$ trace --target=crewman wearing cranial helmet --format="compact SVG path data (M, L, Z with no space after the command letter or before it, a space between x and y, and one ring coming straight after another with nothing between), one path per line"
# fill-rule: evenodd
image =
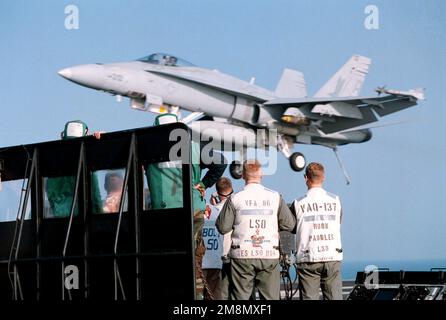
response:
M53 177L49 177L46 182L45 189L50 208L50 212L45 213L47 217L66 217L70 215L73 200L76 177L72 175L71 176ZM61 133L61 139L65 140L88 136L88 126L82 121L77 120L66 122L64 129ZM100 195L98 180L96 174L92 174L92 179L91 183L93 203L93 213L102 213L102 203ZM95 138L100 138L100 133L95 133ZM78 210L76 206L74 214L78 215ZM76 168L73 168L74 173Z

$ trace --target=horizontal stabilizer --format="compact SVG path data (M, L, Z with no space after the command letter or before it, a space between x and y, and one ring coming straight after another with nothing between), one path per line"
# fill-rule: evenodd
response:
M344 133L349 132L362 130L379 128L393 126L402 124L410 122L407 120L402 120L400 121L390 122L382 123L368 124L352 128L338 132L339 133Z

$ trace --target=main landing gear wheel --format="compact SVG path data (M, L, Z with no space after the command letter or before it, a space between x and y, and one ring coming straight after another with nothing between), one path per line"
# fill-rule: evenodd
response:
M239 162L233 161L230 165L229 169L231 177L235 179L240 179L242 176L242 166Z
M292 170L299 172L303 170L305 168L306 164L306 160L303 154L299 152L296 152L292 154L289 159Z

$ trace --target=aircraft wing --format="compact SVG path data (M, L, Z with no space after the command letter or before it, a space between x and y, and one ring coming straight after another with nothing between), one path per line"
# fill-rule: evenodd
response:
M220 82L215 81L210 77L206 78L206 77L195 76L191 74L180 73L166 70L145 70L148 72L166 77L172 79L180 80L195 83L204 86L208 87L228 93L232 95L242 96L246 98L260 102L263 102L271 99L271 96L257 90L252 86L248 84L243 84L240 86L230 85L231 81L218 81Z
M298 108L307 117L318 121L318 128L327 134L338 132L357 127L377 121L381 117L406 109L417 104L418 98L411 94L402 93L400 94L391 94L379 96L361 97L345 97L329 98L274 99L263 104L275 108L282 108L284 113L290 107Z

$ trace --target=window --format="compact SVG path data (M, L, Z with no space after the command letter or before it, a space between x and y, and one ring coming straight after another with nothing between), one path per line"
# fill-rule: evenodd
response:
M150 191L149 190L147 177L147 173L145 169L143 169L143 177L144 175L143 184L143 210L149 210L152 208Z
M2 181L0 189L0 222L15 221L17 217L21 197L21 193L22 193L22 201L24 201L25 195L25 191L22 192L22 186L23 180L13 180L9 181ZM25 215L25 219L31 219L31 198L29 198ZM24 186L26 187L27 181L26 178Z
M148 199L146 200L144 209L156 209L183 208L182 165L181 161L170 161L168 162L164 162L149 164L146 169L145 174L147 181L145 185L149 189L144 193L150 196L144 198L150 198L150 207Z
M44 178L44 218L59 218L68 217L70 214L74 195L74 191L76 180L75 176L62 176L60 177L49 177ZM77 216L78 214L78 209L76 204L74 215Z
M93 172L91 178L91 195L93 206L93 214L102 214L115 213L119 212L119 208L122 195L124 191L123 188L125 173L124 167L119 169L111 170L101 170ZM126 193L123 205L124 206L123 211L128 211L128 196Z

